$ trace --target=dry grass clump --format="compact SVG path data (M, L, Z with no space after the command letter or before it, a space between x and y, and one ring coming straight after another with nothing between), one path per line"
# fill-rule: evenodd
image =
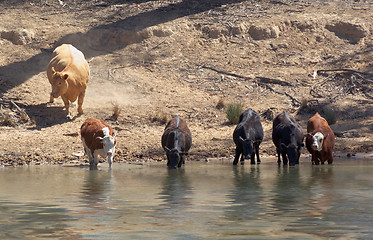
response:
M216 106L217 109L223 109L225 107L225 103L223 98L220 98Z
M153 122L157 122L163 125L164 124L166 124L169 120L167 114L163 113L161 113L157 112L156 114L151 117L151 121Z
M118 103L113 102L112 104L113 106L112 111L113 109L113 113L111 118L115 121L118 120L119 117L121 112L121 109Z
M308 104L308 100L304 98L301 100L300 110L301 109L305 109L309 107Z
M327 121L329 125L335 124L337 120L336 112L332 109L328 107L324 107L323 110L325 120Z
M17 126L15 119L13 119L13 118L10 114L6 113L1 113L0 118L0 124L4 126L9 126L13 127Z
M243 110L243 105L240 103L234 102L236 103L230 103L226 105L225 110L226 116L228 120L231 124L235 124L239 123L239 118Z

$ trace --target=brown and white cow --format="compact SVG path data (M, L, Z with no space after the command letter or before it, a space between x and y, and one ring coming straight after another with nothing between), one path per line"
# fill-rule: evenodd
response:
M113 160L113 156L115 152L116 136L111 127L101 120L89 118L81 125L81 137L84 148L89 160L91 170L92 169L96 169L98 162L98 155L106 158L107 155L110 168Z
M78 113L83 114L82 106L85 95L86 88L89 78L89 66L83 54L73 46L69 44L63 44L55 49L52 54L52 58L47 67L47 76L52 88L50 96L50 103L54 102L54 98L62 97L67 114L67 117L70 118L69 106L71 102L75 102L78 98Z
M318 165L321 162L322 165L326 160L329 164L333 164L333 150L335 142L335 136L332 130L326 120L317 113L308 120L307 129L306 144L307 150L311 153L312 157L312 164Z

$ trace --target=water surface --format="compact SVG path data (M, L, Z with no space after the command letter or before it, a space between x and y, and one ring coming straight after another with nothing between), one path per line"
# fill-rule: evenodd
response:
M313 166L306 162L297 167L288 168L278 167L274 163L257 166L231 166L231 162L206 163L202 162L188 162L182 169L166 170L165 163L144 165L114 164L110 171L104 164L98 171L91 171L86 168L51 166L40 166L0 169L0 239L60 238L67 239L373 239L373 162L361 160L345 160L337 162L332 166Z

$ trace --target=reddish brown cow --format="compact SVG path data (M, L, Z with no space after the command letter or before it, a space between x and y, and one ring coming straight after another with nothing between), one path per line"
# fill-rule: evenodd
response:
M96 169L98 162L98 154L105 158L107 155L108 159L109 167L111 167L113 156L115 152L116 136L111 127L101 120L89 118L82 124L81 129L81 137L84 148L89 160L91 170L92 169Z
M307 129L306 144L307 150L311 153L312 157L312 164L318 165L321 162L322 165L326 161L331 165L333 161L333 150L335 142L335 136L332 130L325 119L321 117L317 112L315 115L308 120Z

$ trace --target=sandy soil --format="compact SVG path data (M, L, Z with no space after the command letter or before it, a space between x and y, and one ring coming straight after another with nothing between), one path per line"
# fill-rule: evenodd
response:
M369 153L373 148L373 123L371 75L357 72L329 72L316 75L314 71L326 69L348 69L373 74L373 2L368 0L282 0L278 1L260 0L211 0L207 1L185 0L148 1L144 0L122 1L104 1L46 0L42 1L0 1L0 94L1 100L0 165L87 163L79 135L80 126L88 116L105 120L116 130L118 137L117 154L114 162L129 161L165 161L165 156L160 145L160 139L165 125L163 120L178 114L187 121L193 136L193 143L189 160L204 160L214 158L227 158L233 161L234 147L232 136L235 125L228 123L224 110L217 107L219 100L226 105L235 102L241 102L245 109L250 107L261 114L266 137L260 148L264 157L275 157L275 151L271 138L272 117L283 111L293 114L305 130L307 120L316 112L335 117L336 123L330 126L337 134L336 155ZM62 100L58 99L52 104L46 104L49 99L50 87L45 71L53 49L63 43L70 43L82 51L90 62L91 74L83 107L84 115L68 120L63 117ZM121 111L116 120L112 117L115 104ZM15 108L10 101L14 101L22 110ZM310 161L310 155L305 152L306 160ZM269 83L268 79L281 80ZM22 113L23 108L28 117Z

